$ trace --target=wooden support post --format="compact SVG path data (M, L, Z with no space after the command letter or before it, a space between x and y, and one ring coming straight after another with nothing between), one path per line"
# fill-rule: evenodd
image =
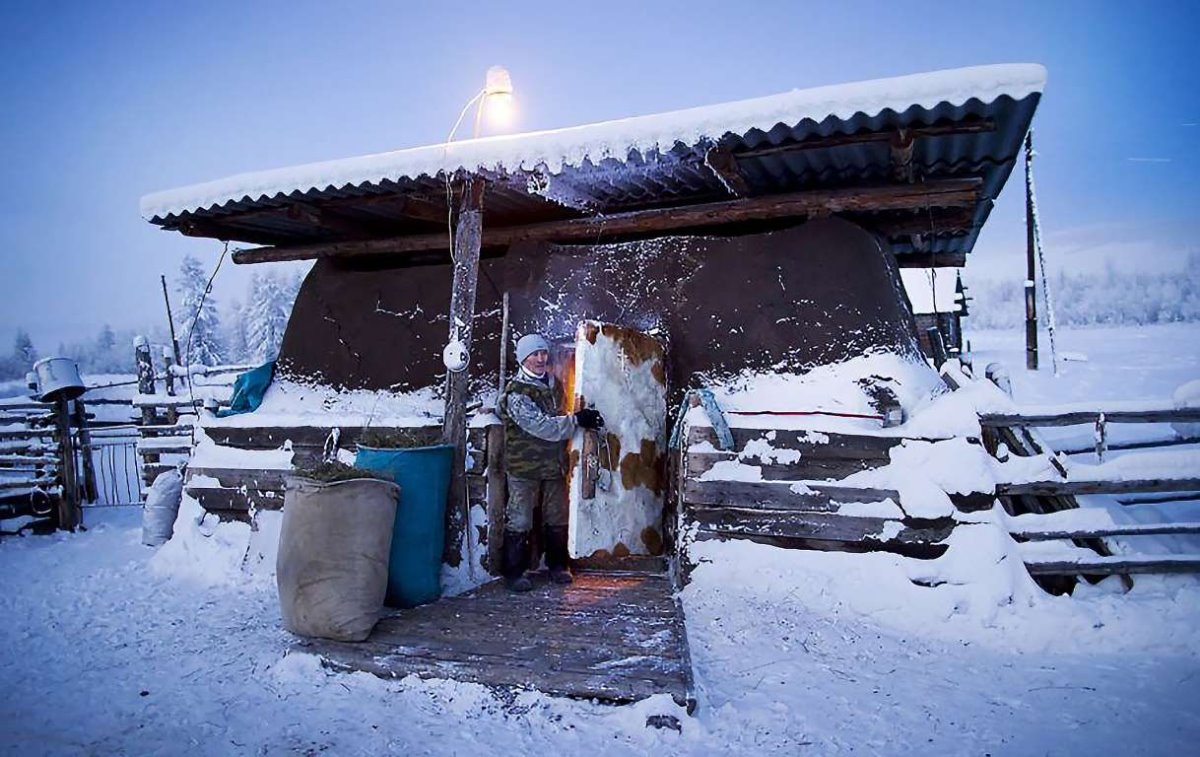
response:
M58 525L61 529L73 531L80 525L79 491L76 471L74 449L71 433L68 400L60 398L56 402L55 420L61 459L61 473L62 495L58 516Z
M1026 365L1029 370L1038 370L1038 334L1036 309L1035 268L1036 247L1035 230L1035 217L1032 180L1032 162L1033 156L1032 131L1026 134L1025 145L1026 220L1027 228L1027 273L1024 285L1026 320Z
M487 569L491 575L500 575L502 571L505 517L507 500L506 478L503 464L504 452L504 425L492 425L487 432L487 513L488 517L487 536Z
M90 432L88 428L86 408L82 399L75 399L74 404L74 420L78 429L79 451L83 469L83 495L87 502L94 503L98 500L98 487L92 451Z
M482 234L482 199L484 184L481 178L472 176L465 180L453 243L454 268L449 323L449 338L461 341L470 355ZM446 518L446 534L443 561L454 567L461 562L462 546L469 505L467 501L465 476L466 458L466 405L470 366L462 371L450 371L447 376L443 436L444 443L453 445L455 449Z
M1095 422L1095 449L1098 463L1103 463L1105 455L1107 451L1107 433L1106 429L1107 425L1105 415L1102 411Z

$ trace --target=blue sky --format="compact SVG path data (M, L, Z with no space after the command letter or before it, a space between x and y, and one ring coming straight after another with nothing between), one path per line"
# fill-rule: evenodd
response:
M797 88L985 63L1039 62L1049 69L1049 84L1035 123L1038 145L1037 181L1048 256L1059 264L1091 267L1110 257L1127 266L1170 268L1197 245L1197 170L1200 166L1200 68L1195 53L1200 3L1015 3L777 2L511 2L442 4L410 2L0 2L0 142L5 150L0 188L0 350L7 350L17 325L29 328L44 353L63 341L91 336L105 323L134 329L164 323L157 275L172 275L186 252L215 265L220 244L159 231L140 218L137 203L143 194L242 172L440 142L492 63L508 66L518 91L520 130L550 128L764 95ZM967 274L1024 277L1021 183L1010 182L976 249ZM217 280L216 295L224 301L241 296L250 270L227 266Z

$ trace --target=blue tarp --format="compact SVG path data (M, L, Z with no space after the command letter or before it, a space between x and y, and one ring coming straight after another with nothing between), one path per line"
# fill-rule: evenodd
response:
M238 375L235 380L230 408L219 410L216 414L218 418L255 411L261 404L265 393L272 380L276 365L276 361L270 361L251 370Z

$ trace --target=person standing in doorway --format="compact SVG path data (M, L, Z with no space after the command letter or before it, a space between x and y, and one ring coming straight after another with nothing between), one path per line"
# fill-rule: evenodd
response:
M604 425L600 413L593 409L583 409L573 414L563 414L564 396L562 385L549 371L549 343L540 334L527 334L517 342L516 356L521 368L505 388L498 402L498 410L504 424L505 440L505 463L508 489L503 554L503 575L508 589L515 592L529 591L533 585L525 574L529 567L529 545L535 507L541 505L544 529L546 561L551 582L568 585L573 579L568 567L568 502L566 486L567 461L566 444L578 428L596 429Z

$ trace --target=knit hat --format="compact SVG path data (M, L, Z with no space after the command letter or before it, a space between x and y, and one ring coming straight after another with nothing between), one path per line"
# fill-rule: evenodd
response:
M525 335L518 340L516 347L516 356L519 364L523 364L526 358L538 350L544 350L549 351L550 347L546 339L539 334L535 333Z

